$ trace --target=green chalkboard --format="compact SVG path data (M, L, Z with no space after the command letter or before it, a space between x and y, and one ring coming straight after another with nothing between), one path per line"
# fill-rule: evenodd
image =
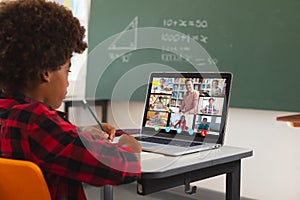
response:
M98 98L124 100L130 96L130 100L136 100L143 101L145 97L147 78L151 71L228 71L233 73L233 85L230 105L234 107L291 111L300 111L300 64L299 60L300 46L300 0L276 0L272 1L250 0L113 0L92 0L89 29L89 51L86 96L90 98Z

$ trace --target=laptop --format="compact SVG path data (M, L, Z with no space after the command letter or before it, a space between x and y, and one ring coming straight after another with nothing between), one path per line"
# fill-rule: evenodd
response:
M225 130L227 118L229 101L232 79L232 73L190 72L155 72L150 75L148 86L141 131L133 136L141 143L143 151L153 152L171 156L176 156L217 148L222 146L224 142Z

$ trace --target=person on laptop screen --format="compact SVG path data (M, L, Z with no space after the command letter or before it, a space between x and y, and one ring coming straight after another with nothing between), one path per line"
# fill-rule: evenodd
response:
M43 172L52 199L74 199L85 200L86 196L83 189L82 182L97 186L121 184L135 181L140 175L141 168L139 158L142 146L131 136L122 136L117 144L113 144L87 132L79 132L78 128L65 119L64 114L55 110L60 107L68 86L68 75L71 65L71 58L73 53L81 53L88 47L84 39L84 29L80 24L79 20L73 16L72 12L64 7L52 2L41 0L20 0L16 1L1 1L0 6L0 110L0 157L30 161L38 165ZM105 135L110 139L114 139L115 129L107 124L103 124L106 134L99 129L99 134Z
M219 87L219 81L217 80L213 80L212 83L212 88L210 92L211 92L211 96L218 96L222 95L221 89Z
M186 79L185 81L186 91L185 95L184 95L182 103L180 107L179 106L179 111L188 114L196 114L197 110L199 96L199 92L195 90L194 91L194 87L192 79Z
M152 115L147 122L147 125L152 126L166 126L166 120L163 120L163 118L160 113L161 112L149 112L149 115Z
M219 112L215 107L214 103L215 99L213 98L209 98L208 103L208 105L204 106L204 108L200 111L204 114L217 114Z
M163 78L162 77L159 81L159 85L158 86L154 88L154 91L157 93L163 92L170 91L170 89L167 85L166 80Z
M205 116L202 121L199 125L198 128L198 132L203 131L201 130L205 130L208 131L209 129L209 122L208 124L207 119Z
M182 115L178 121L174 126L174 128L181 128L183 132L184 131L187 131L188 129L186 120L184 115Z

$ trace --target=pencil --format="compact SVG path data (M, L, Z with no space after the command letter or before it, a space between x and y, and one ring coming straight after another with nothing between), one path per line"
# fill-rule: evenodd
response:
M93 117L96 121L98 125L101 129L104 133L105 131L105 130L101 124L101 123L97 117L92 110L90 106L85 99L83 100L82 100L84 105L86 106Z

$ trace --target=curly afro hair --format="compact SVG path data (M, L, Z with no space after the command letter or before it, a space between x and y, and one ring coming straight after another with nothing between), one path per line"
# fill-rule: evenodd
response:
M8 94L16 93L25 88L35 81L40 80L40 74L46 70L57 70L70 59L74 52L81 53L86 49L87 45L84 39L85 28L80 25L79 20L73 16L72 12L54 2L47 2L43 0L20 0L12 1L0 2L0 89L4 92Z

